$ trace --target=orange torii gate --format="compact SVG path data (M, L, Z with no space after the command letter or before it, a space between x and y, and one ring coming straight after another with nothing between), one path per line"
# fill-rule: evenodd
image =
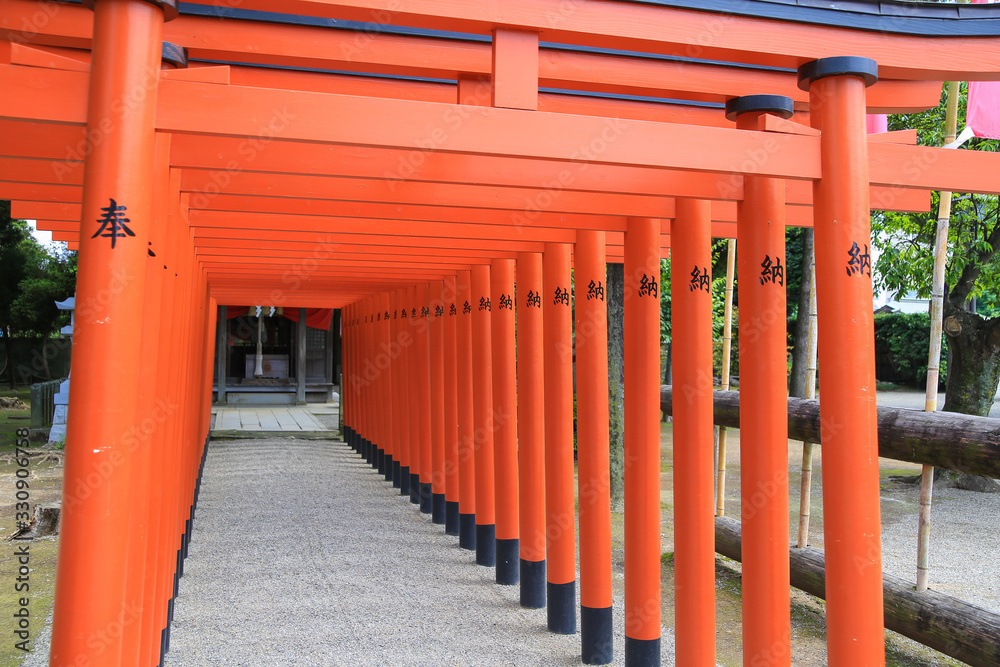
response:
M577 603L573 473L573 356L578 371L581 637L584 663L603 664L613 657L607 438L605 261L625 262L626 432L626 663L659 664L659 259L673 252L675 370L677 643L679 665L715 665L710 263L711 237L740 236L744 272L784 258L784 225L815 225L824 420L826 493L828 645L830 665L883 664L881 561L874 411L868 209L928 210L930 189L998 193L996 156L915 146L915 132L865 136L864 113L911 112L936 106L942 80L1000 80L999 15L989 7L912 9L894 16L888 2L863 15L772 2L578 0L572 3L510 0L485 5L447 0L242 0L239 12L222 0L191 6L179 17L174 0L96 0L88 5L0 0L0 80L12 94L0 99L0 190L16 217L32 218L80 251L69 432L51 662L55 665L152 665L161 662L194 511L208 427L216 305L243 303L343 309L345 429L349 442L484 565L496 565L498 584L520 584L524 607L547 605L551 631L574 633ZM744 560L745 664L790 664L783 358L773 311L784 311L782 284L741 282L742 326L755 403L744 423L761 444L744 452Z

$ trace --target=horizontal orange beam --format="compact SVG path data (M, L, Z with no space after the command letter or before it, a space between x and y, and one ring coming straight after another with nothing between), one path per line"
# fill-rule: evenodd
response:
M292 231L285 231L281 239L271 239L267 242L274 247L279 247L285 243L297 246L322 247L326 244L353 244L349 247L364 248L374 246L390 249L398 248L427 249L431 251L446 249L458 249L455 240L447 237L424 237L342 233L323 233ZM242 233L225 228L216 228L194 227L196 247L228 247L232 244L242 243L246 245L233 245L230 247L260 247L260 239L248 238ZM496 240L492 239L477 240L466 239L463 247L470 249L493 250L499 253L514 252L541 252L544 248L544 242Z
M220 24L219 19L184 15L164 26L164 39L187 48L192 59L245 62L283 67L295 67L456 80L461 75L489 75L491 71L491 44L373 32L363 33L319 27L232 20ZM741 95L765 93L786 95L803 104L808 96L798 89L793 73L682 62L660 62L642 58L544 49L540 50L539 74L540 86L598 92L667 97L703 101L721 101ZM871 113L909 113L937 106L939 92L902 82L887 82L878 85L869 92ZM66 11L76 15L75 25L65 21L47 21L24 36L36 43L66 44L69 39L76 47L89 47L91 17L73 8ZM37 9L31 2L7 0L5 9L13 15L33 16ZM245 78L233 83L258 85Z
M538 207L570 190L657 196L669 195L711 199L740 200L744 194L742 178L728 175L614 165L568 164L563 162L495 156L465 156L460 159L430 150L396 151L378 148L279 141L251 143L245 138L175 135L171 144L171 163L176 166L211 170L202 188L210 192L230 185L233 177L246 172L340 176L381 179L394 195L404 183L465 183L532 188L521 208ZM926 211L930 205L929 192L898 193L893 199L895 210ZM787 202L793 204L812 204L812 184L804 181L788 181ZM872 198L879 198L881 188L875 185Z
M463 106L217 85L197 82L161 81L158 126L169 131L205 133L222 136L261 137L388 147L405 149L428 147L440 151L562 160L579 164L619 164L728 173L749 172L792 179L814 179L819 176L818 137L568 115L493 108L482 116ZM0 98L0 117L82 123L83 109L63 104L53 96L54 89L79 98L86 90L86 75L74 72L0 65L0 83L10 83L13 89L33 90L29 105ZM902 186L993 193L998 186L979 165L944 171L918 152L944 149L873 144L870 150L873 167L885 162L884 150L902 151L909 160L922 160L921 165ZM275 115L263 122L247 118L241 111L249 108L271 108ZM981 161L984 155L970 151L950 151L948 162ZM895 174L872 180L877 185L895 185L900 179ZM462 121L452 130L447 123L449 112ZM23 70L43 73L29 76ZM659 150L661 146L672 146L670 151Z
M600 0L575 0L570 6L554 8L550 0L504 0L502 9L486 10L480 5L459 0L411 0L403 6L396 0L285 0L281 10L291 14L357 21L368 24L377 17L378 23L488 35L499 26L539 32L541 41L782 67L794 69L807 60L848 54L876 59L883 77L926 81L1000 79L1000 48L995 39L967 37L939 38L921 37L793 23L644 4L630 4ZM241 8L273 12L270 0L241 0ZM210 0L210 4L227 6L228 0Z

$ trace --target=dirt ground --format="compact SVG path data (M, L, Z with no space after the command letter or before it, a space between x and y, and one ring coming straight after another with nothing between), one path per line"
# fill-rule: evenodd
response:
M718 662L725 667L742 666L742 625L741 564L718 554L716 558L717 604L717 640ZM826 665L825 603L819 599L793 588L791 592L792 644L793 665L804 667L821 667ZM665 423L661 431L661 493L663 513L662 530L664 561L662 572L662 611L664 625L674 626L674 576L672 554L674 549L671 513L673 499L672 442L672 424ZM924 666L964 664L891 631L886 631L887 666ZM739 465L740 447L739 431L729 430L727 436L727 453L726 516L740 517ZM822 460L820 448L815 447L809 544L820 549L823 543L822 482ZM801 474L802 448L798 441L789 441L789 519L790 535L797 536ZM921 466L887 459L879 459L883 481L891 474L918 474ZM883 521L902 520L908 512L883 492ZM616 546L616 567L620 561L620 541ZM912 513L915 528L915 509Z

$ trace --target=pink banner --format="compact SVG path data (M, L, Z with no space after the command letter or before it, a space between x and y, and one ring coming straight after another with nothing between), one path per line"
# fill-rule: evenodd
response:
M884 133L888 131L887 120L887 114L869 114L866 116L867 134Z
M969 82L968 91L967 118L966 123L967 127L971 128L975 136L982 138L1000 139L1000 82L975 82ZM972 0L972 4L989 4L991 0Z

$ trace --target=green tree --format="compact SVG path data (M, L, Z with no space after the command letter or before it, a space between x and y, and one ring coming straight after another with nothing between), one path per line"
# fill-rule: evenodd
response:
M987 303L988 308L977 308L977 299L993 300L1000 291L1000 225L997 196L955 192L950 223L943 318L950 354L944 411L986 416L992 406L1000 377L1000 317L996 316L998 303ZM873 245L880 252L873 271L876 286L899 296L910 293L926 298L930 296L938 194L933 192L931 213L921 214L877 212L872 217ZM921 145L941 146L944 124L944 98L936 109L917 114L904 114L890 117L889 130L917 129ZM961 150L998 151L1000 142L973 138ZM958 127L964 127L967 85L962 84Z
M71 296L74 292L76 269L76 255L62 250L50 251L40 245L31 234L31 229L25 221L10 219L10 202L0 200L0 335L3 339L8 369L8 379L12 389L16 384L16 375L13 371L10 341L15 335L41 337L44 341L56 331L65 317L56 307L54 302Z

